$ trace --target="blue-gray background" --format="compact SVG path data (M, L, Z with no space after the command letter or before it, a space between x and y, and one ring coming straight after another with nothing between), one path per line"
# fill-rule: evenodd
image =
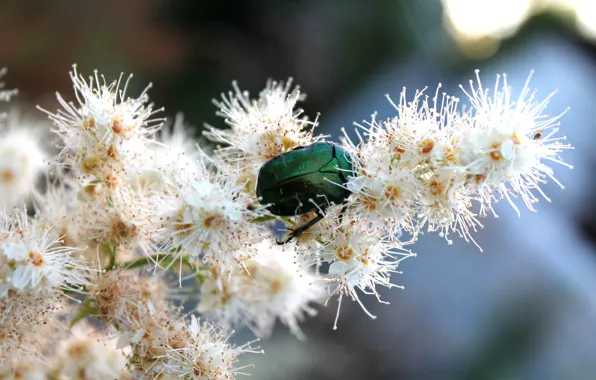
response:
M135 73L134 91L153 81L152 100L171 116L180 111L199 129L203 122L222 126L209 100L228 90L233 79L256 94L267 78L284 79L292 75L308 95L304 108L311 117L320 112L323 131L337 137L341 128L366 118L375 110L383 117L393 114L383 95L389 93L397 97L403 85L413 90L442 82L446 91L460 95L457 85L473 78L475 68L480 68L486 87L492 87L495 73L508 72L511 85L519 90L531 69L536 71L532 85L542 97L559 88L549 108L555 114L572 107L562 121L562 130L577 149L564 155L575 169L556 168L557 177L568 187L563 191L551 183L545 187L553 202L539 202L537 214L522 210L521 219L504 204L498 207L500 219L488 219L476 238L484 251L458 240L450 247L438 236L424 236L414 248L419 257L403 262L403 274L394 280L407 288L383 293L390 305L378 305L372 298L364 301L378 318L372 321L354 304L344 303L338 331L331 330L336 304L320 309L320 315L303 325L309 341L300 343L283 328L261 344L268 354L247 358L257 366L251 371L254 379L426 379L449 380L502 379L596 379L596 245L595 188L596 153L595 144L596 57L595 53L596 7L593 0L509 1L488 0L368 1L345 0L191 1L131 0L127 1L5 0L0 2L0 65L9 67L8 87L20 87L19 102L55 108L54 92L70 93L67 72L75 61L84 74L96 68L112 77L122 71ZM241 331L239 340L251 335Z

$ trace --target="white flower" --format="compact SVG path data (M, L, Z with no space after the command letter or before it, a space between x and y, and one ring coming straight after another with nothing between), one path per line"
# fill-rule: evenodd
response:
M49 369L44 361L39 358L34 356L18 355L13 354L8 357L4 357L0 356L0 378L4 380L48 380L47 373Z
M352 163L354 171L348 180L347 187L352 193L349 202L351 208L362 217L381 223L387 223L395 230L403 229L414 233L417 227L414 217L420 185L416 178L416 174L410 167L401 165L396 156L402 151L396 151L388 137L378 130L382 128L376 121L373 114L373 120L369 125L371 130L377 129L375 139L371 138L366 142L362 142L356 146L348 139L344 145L353 158Z
M457 110L459 99L444 93L439 96L441 84L436 87L435 95L431 98L424 94L426 89L416 92L412 101L408 101L405 88L401 91L399 104L394 103L387 94L387 98L399 114L394 118L383 123L383 128L371 128L373 140L386 141L391 148L398 165L419 171L430 170L434 168L449 165L453 159L452 149L453 141L453 134L458 131L460 115Z
M67 339L60 342L58 356L57 373L65 379L81 379L92 380L115 379L124 379L129 377L126 372L127 360L125 354L122 350L117 349L117 338L112 338L104 337L98 334L93 328L77 326L70 331L72 335Z
M230 92L227 96L223 93L221 101L214 101L215 105L220 108L218 115L224 117L231 128L227 129L220 129L212 128L204 134L211 140L229 145L215 152L224 158L223 163L234 163L233 169L240 169L236 176L243 182L253 182L260 167L269 160L297 147L307 145L319 140L323 136L313 137L313 131L318 121L311 122L303 115L303 109L295 109L296 103L304 99L305 95L301 94L298 87L292 89L292 80L288 79L287 83L268 81L266 87L259 95L259 99L250 99L248 92L240 90L236 82L233 82L234 92Z
M248 197L241 192L242 186L235 185L234 181L222 178L220 174L209 171L200 160L199 165L200 175L196 178L188 178L185 183L180 184L167 196L156 197L152 198L153 225L149 229L148 235L167 253L184 250L195 260L200 259L207 263L216 265L224 271L235 267L240 258L235 253L251 243L261 239L259 227L250 222L248 218L259 215L259 210L251 209Z
M151 302L138 302L135 308L130 308L124 318L119 324L124 333L120 338L119 346L131 345L132 351L129 360L132 369L140 375L156 376L165 371L163 360L159 360L167 351L167 347L182 347L186 344L188 337L184 328L184 324L175 313L171 313L167 310L156 310Z
M34 192L34 203L36 210L36 214L42 219L52 226L57 235L62 237L65 245L82 248L86 245L81 227L76 221L77 215L80 213L81 203L78 199L77 195L80 190L78 182L72 180L58 168L57 173L54 173L55 178L59 178L59 181L47 180L45 193Z
M220 323L232 327L248 326L259 337L269 336L272 332L276 319L287 325L296 336L303 337L298 323L304 320L305 314L312 316L317 313L309 304L320 303L324 297L324 293L320 278L300 266L294 244L289 243L281 247L269 239L256 244L252 248L256 253L247 254L251 259L243 261L243 268L238 268L231 272L222 274L216 270L212 270L209 277L202 283L198 311L212 316Z
M163 376L167 378L216 379L233 379L244 367L235 367L237 358L241 354L251 352L258 352L251 347L251 343L238 347L233 346L227 341L230 335L206 323L200 324L193 315L188 321L167 310L156 310L151 303L138 302L136 311L126 317L121 326L129 332L123 336L124 344L131 344L132 351L129 360L135 375L156 378Z
M92 281L92 285L88 287L89 295L94 301L97 307L98 313L98 317L109 323L122 321L138 313L139 304L150 302L155 310L165 310L169 307L166 302L167 288L166 284L163 278L160 274L156 273L149 276L141 276L134 270L128 270L115 269L103 273L98 273L96 278Z
M108 198L99 196L82 204L76 220L79 229L85 231L88 240L92 240L104 245L129 249L137 247L148 249L143 233L143 226L149 224L148 217L143 212L147 199L136 193L132 188L122 187Z
M329 284L328 289L329 293L333 295L337 294L339 298L339 304L334 329L336 328L343 295L349 296L352 300L357 301L364 311L373 318L360 300L359 292L368 295L373 295L382 303L376 286L383 286L388 288L402 287L391 283L391 274L400 273L397 269L400 262L405 259L416 255L403 248L401 243L382 229L376 228L349 211L343 211L337 207L328 211L325 218L327 222L318 236L322 246L306 249L304 253L305 262L318 267L322 263L329 263L329 269L326 279Z
M558 154L567 149L571 149L570 145L563 143L565 137L557 136L559 120L566 111L554 117L544 112L553 93L540 102L536 98L536 91L530 90L529 83L532 73L528 78L517 99L513 98L511 89L507 83L507 76L498 76L493 92L483 88L477 71L477 84L470 80L470 91L464 90L473 107L466 119L465 133L461 143L461 159L462 169L472 177L471 185L475 188L479 201L492 212L490 201L495 198L493 191L506 198L515 210L519 212L511 197L520 196L529 209L534 211L532 204L538 200L533 191L537 192L549 201L539 186L549 179L562 186L556 179L549 163L565 164Z
M36 350L34 344L45 338L38 328L58 319L55 314L62 306L60 297L66 290L78 291L81 286L88 283L89 269L80 258L72 256L79 251L75 248L63 246L62 242L49 225L40 219L29 220L25 209L18 209L11 213L0 212L0 300L0 324L2 331L0 342L0 353L15 349L24 352ZM36 332L35 336L25 342L25 338ZM27 342L32 341L31 345Z
M163 119L152 119L153 115L162 109L154 111L148 101L147 90L152 86L148 86L137 98L128 98L126 92L130 75L121 89L122 77L108 84L96 71L94 77L90 77L88 82L76 72L76 64L70 74L78 104L66 102L60 95L56 97L63 108L54 114L44 110L54 122L55 127L54 131L60 138L64 145L60 158L84 175L88 175L92 178L104 175L106 171L121 171L124 164L131 160L143 150L147 141L159 128Z
M0 241L0 256L4 256L4 260L9 263L10 273L6 273L2 281L10 284L11 288L19 292L26 292L37 293L43 290L49 290L57 292L81 285L86 284L89 269L80 258L73 256L79 249L61 245L62 241L45 221L38 219L29 220L25 210L15 210L10 217L12 221L10 230L6 232L7 237Z
M64 241L64 245L79 247L86 261L96 267L102 267L109 262L112 253L117 252L117 261L126 260L126 256L137 250L147 250L149 245L141 232L141 227L148 223L147 216L141 213L142 209L139 205L144 203L145 199L136 194L130 187L121 187L108 197L101 193L101 185L97 184L85 185L63 173L58 181L49 181L45 194L36 194L35 201L38 215L52 225L55 232Z
M438 231L450 244L449 233L454 233L475 244L472 233L483 226L477 218L493 211L492 202L505 197L518 213L512 198L519 196L532 211L532 203L537 201L534 191L546 197L538 187L548 179L557 182L547 161L563 163L558 154L571 146L562 143L563 137L555 137L560 115L552 117L543 113L549 98L539 103L526 83L518 99L512 99L511 91L505 80L500 88L499 78L494 92L482 88L479 77L478 84L471 83L471 91L465 92L472 104L472 108L464 113L458 110L459 99L445 94L439 95L440 84L432 98L425 96L424 91L417 91L412 101L407 100L404 89L397 104L389 100L398 113L397 117L379 123L374 116L364 125L356 124L363 133L357 146L348 139L344 145L354 159L354 175L348 180L347 188L353 193L348 200L349 208L362 218L394 233L403 230L410 232L415 240L418 232L425 228L429 231ZM480 212L473 211L474 201L479 202Z
M11 112L6 120L0 123L0 203L10 207L20 203L31 193L39 176L46 167L44 163L46 156L41 146L40 141L43 134L40 129L23 120L16 112Z
M251 347L251 342L241 346L233 346L227 341L230 336L220 329L207 323L201 324L193 314L189 324L185 321L184 330L188 338L183 347L168 346L167 351L160 359L166 363L164 372L180 378L185 378L201 380L223 380L234 379L237 374L246 374L240 371L247 367L236 367L238 356L244 353L263 353Z
M405 87L401 92L399 104L394 103L388 95L387 98L396 109L398 116L379 123L373 113L371 121L359 126L367 139L356 145L347 139L346 148L354 158L355 174L349 179L348 187L353 193L349 200L350 208L362 217L375 222L380 228L384 222L392 235L403 230L413 234L413 241L421 229L426 225L430 231L440 230L447 239L448 231L454 231L467 240L472 240L470 233L479 226L474 214L467 209L470 205L469 191L462 186L466 176L457 170L462 121L457 111L458 99L445 94L439 95L440 84L432 98L425 95L424 90L416 92L412 101L407 100Z
M43 289L35 293L29 292L20 292L11 288L4 297L0 297L0 368L4 359L14 358L20 363L29 363L28 358L34 358L37 364L32 367L39 369L45 368L48 364L46 359L48 355L54 352L54 344L64 330L64 304L63 299L59 298L57 293L47 289ZM4 374L3 370L0 370L0 374ZM19 363L16 367L22 367Z
M189 134L188 127L184 122L182 114L177 114L172 128L164 127L161 131L159 139L147 144L146 149L136 158L135 165L128 169L132 186L145 191L162 192L170 190L169 185L180 182L187 178L200 176L200 171L196 163L203 155L196 145L195 141Z
M426 225L428 232L439 231L439 235L445 238L449 245L453 243L449 238L450 232L454 232L467 241L471 241L481 250L480 246L474 240L472 233L483 227L477 218L476 214L470 210L472 206L472 199L470 190L464 186L461 176L452 171L442 171L427 177L423 178L419 200L420 204L417 216L421 225Z

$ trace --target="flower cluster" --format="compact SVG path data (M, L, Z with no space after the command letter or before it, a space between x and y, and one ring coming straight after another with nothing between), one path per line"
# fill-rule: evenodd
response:
M298 261L305 267L319 268L324 263L330 264L328 273L320 278L328 283L328 294L347 295L362 305L358 293L371 294L379 298L377 286L393 287L390 277L404 258L415 256L406 248L424 231L438 231L450 244L452 232L474 243L473 233L483 226L479 219L489 213L495 214L493 203L505 197L517 211L513 198L519 197L531 210L537 194L544 195L539 186L549 179L556 181L548 162L563 163L558 154L569 147L556 134L560 115L552 117L543 113L551 96L539 102L527 83L515 100L504 76L498 78L493 92L483 88L478 74L464 93L472 107L460 110L458 98L440 92L440 84L432 97L419 90L409 100L404 88L397 103L388 98L397 111L397 116L380 122L374 114L370 121L357 125L359 142L353 143L346 133L342 147L354 171L342 173L348 180L334 185L343 186L351 194L342 205L319 205L318 212L280 219L299 228L324 215L323 220L298 237ZM299 123L301 110L293 111L299 93L286 86L268 84L257 100L252 100L234 84L235 91L215 103L231 128L224 131L212 128L205 136L228 147L215 151L215 165L224 173L233 165L240 166L242 174L248 172L250 186L240 189L255 198L255 171L267 161L300 146L309 145L324 139L313 134L315 124ZM235 302L227 302L227 311L251 323L244 306L239 311ZM232 281L220 281L218 293L226 302L230 299L227 289ZM409 236L406 242L401 237L404 232ZM246 176L236 175L244 181Z
M127 97L127 89L131 76L122 84L122 75L118 80L107 84L105 78L99 76L97 72L88 81L78 74L74 65L71 76L74 86L77 103L67 102L58 94L58 100L63 108L54 114L48 112L55 125L54 133L61 139L63 146L60 156L69 167L78 171L77 175L94 180L98 180L110 188L112 184L111 179L125 169L128 162L144 152L145 143L158 128L164 119L152 119L153 114L162 110L153 111L148 103L147 90L152 86L148 86L137 98Z
M117 348L117 340L100 332L86 324L82 323L69 330L63 326L48 323L37 328L33 333L28 335L20 344L31 344L31 336L36 334L38 342L33 351L25 355L13 351L3 356L0 362L0 378L5 379L80 379L99 380L108 379L129 380L133 379L131 372L127 370L126 352Z
M404 88L398 102L391 101L398 115L382 122L375 117L357 126L358 142L346 138L338 145L313 132L319 120L310 121L296 105L306 97L291 82L269 82L255 100L233 83L233 91L214 102L229 128L208 127L205 136L217 145L212 153L195 146L181 115L168 125L149 102L148 88L135 97L128 96L129 77L108 81L97 73L88 79L78 74L75 66L70 76L74 89L74 102L58 94L59 111L48 113L60 151L52 160L44 189L34 189L48 150L12 115L0 120L0 296L0 376L4 378L87 378L232 379L245 372L237 357L245 353L261 353L252 342L237 346L230 343L228 329L247 327L259 338L269 336L278 320L300 339L304 337L299 324L333 297L338 299L336 324L344 295L355 301L373 318L360 299L365 294L380 300L379 288L403 288L394 281L403 260L416 255L409 249L422 232L437 232L449 242L451 233L469 240L498 200L505 199L519 212L514 200L519 197L531 210L539 195L548 200L539 187L548 180L556 182L550 163L563 163L560 153L570 147L557 134L559 117L544 113L549 97L539 102L527 83L515 99L505 77L498 77L494 91L483 88L479 76L463 92L471 107L460 108L458 98L436 91L432 98L418 90L409 101ZM291 172L267 177L283 199L298 200L295 216L276 215L286 204L262 204L259 170L273 158ZM281 221L290 233L283 241L274 241L274 229ZM197 301L193 314L182 314L182 301ZM21 205L33 196L35 208L33 217ZM0 101L7 101L15 92L0 90ZM306 161L306 153L315 151L321 156ZM169 279L170 270L179 276L176 282ZM61 343L52 347L49 336ZM283 182L300 178L293 186Z
M512 93L504 75L502 85L498 76L494 91L483 88L477 72L477 82L470 81L470 89L463 91L472 106L468 110L460 112L458 108L459 99L445 94L439 95L440 85L432 99L419 90L409 102L404 88L397 104L392 102L398 115L391 119L380 122L373 116L371 121L359 126L367 139L356 145L348 141L347 147L355 159L355 175L349 180L348 187L353 194L349 204L363 217L384 222L394 229L410 232L415 236L423 229L438 231L450 242L449 233L454 232L465 239L474 241L472 233L482 226L478 218L490 213L495 214L493 203L505 198L519 214L513 199L519 197L533 211L532 204L537 201L536 192L548 200L539 187L549 179L558 183L548 162L563 163L558 154L571 146L561 142L566 138L555 136L560 115L553 117L543 114L550 96L539 102L529 88L529 78L517 99L513 100ZM473 207L475 202L478 206L476 212Z
M322 138L313 136L313 129L309 128L317 126L317 120L311 122L303 115L304 111L296 107L297 102L305 100L306 95L300 92L299 86L292 89L292 78L285 82L268 81L265 88L260 93L258 99L251 99L248 92L240 90L236 82L233 82L234 91L227 94L222 94L222 101L214 100L214 104L219 108L218 115L224 118L231 129L220 129L211 127L205 134L210 140L227 145L218 152L222 159L220 163L220 169L238 178L238 183L247 185L248 190L252 189L256 182L256 176L260 167L269 160L300 146L305 146Z
M39 129L36 123L22 116L20 110L10 109L9 113L0 113L0 203L8 207L17 206L28 199L34 189L35 182L44 169L46 154L41 147L40 140L46 131ZM4 83L0 82L0 102L7 102L16 94L17 90L3 90ZM0 69L0 80L5 73L6 69Z
M87 379L91 380L114 379L125 380L133 378L127 368L126 352L117 348L117 339L105 335L91 327L81 324L74 327L65 338L61 341L52 364L50 373L58 378L73 379Z
M135 318L128 320L129 327L134 334L129 340L132 351L129 361L139 375L157 376L164 376L168 378L180 378L225 380L234 378L244 368L235 366L239 355L248 352L261 352L251 348L251 343L241 346L234 346L227 342L228 336L224 331L217 327L208 323L200 323L193 314L189 321L171 313L155 311L150 303L141 308Z
M377 287L381 286L387 288L402 287L391 282L391 274L399 273L398 268L400 261L416 255L405 249L403 243L396 239L392 239L385 230L371 224L362 223L359 219L357 214L338 208L333 208L327 213L325 222L318 226L311 232L319 243L312 246L307 246L301 250L301 256L308 265L319 266L323 263L329 264L329 269L325 280L328 284L329 292L338 296L338 308L334 328L336 328L343 296L345 295L356 301L369 316L376 318L364 306L359 297L359 293L373 295L381 302Z
M0 212L0 326L2 326L2 338L0 342L0 353L5 353L14 349L21 350L28 349L23 342L26 335L31 333L32 326L45 324L55 316L53 312L62 308L60 296L67 292L77 291L88 282L89 269L79 256L77 248L64 246L63 242L48 223L40 219L30 219L24 209L17 209L10 213Z
M238 186L232 181L221 176L214 175L201 159L194 169L198 174L190 178L186 176L179 177L168 194L159 195L152 198L153 224L148 229L153 241L158 242L163 252L184 252L194 261L202 260L209 265L217 265L221 270L230 271L246 256L238 254L246 245L259 238L263 230L258 226L249 222L250 217L258 217L259 211L250 206L251 202L248 196L242 192L242 186Z
M253 350L251 346L233 347L219 328L179 315L169 297L176 296L162 276L138 271L140 267L150 265L176 268L180 273L201 270L205 265L229 271L242 266L245 258L231 252L239 252L252 241L258 241L264 229L248 220L261 214L258 208L251 208L247 196L239 192L240 186L212 170L209 157L191 144L181 117L177 118L173 126L157 133L163 119L155 118L146 90L136 98L126 97L128 81L117 80L109 83L97 74L88 80L77 74L76 67L71 74L77 102L68 102L58 95L62 109L55 113L48 112L60 141L61 152L55 157L56 175L44 193L36 194L37 213L56 226L64 240L82 249L86 259L101 270L91 277L85 287L86 298L71 321L74 325L88 316L94 316L120 336L119 347L126 349L127 373L133 375L166 378L231 378L242 369L235 367L236 355Z
M135 376L142 376L171 378L186 377L197 379L231 379L239 369L235 365L238 355L256 350L249 344L239 347L235 347L228 343L224 331L208 323L199 324L194 316L187 318L180 315L169 301L168 287L161 275L149 276L141 275L137 272L120 268L99 275L90 287L88 303L85 307L106 323L115 327L119 335L118 347L127 349L128 371Z
M251 328L258 337L266 337L270 335L278 317L297 337L303 337L298 324L306 314L313 316L317 311L308 305L312 303L319 303L324 299L325 291L316 276L305 271L300 267L295 245L287 244L282 248L269 239L243 250L252 252L244 252L241 256L252 257L243 262L245 268L236 268L233 272L223 274L214 267L201 285L201 298L197 310L214 318L227 326L240 326L245 325Z

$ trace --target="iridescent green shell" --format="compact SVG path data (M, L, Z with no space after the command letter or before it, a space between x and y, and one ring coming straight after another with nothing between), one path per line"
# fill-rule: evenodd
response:
M291 216L317 210L317 206L323 210L331 203L341 204L351 193L344 187L352 171L352 160L348 153L341 147L330 142L318 142L307 146L300 147L285 153L269 161L261 167L258 175L256 192L260 202L269 205L268 210L273 214L281 216Z

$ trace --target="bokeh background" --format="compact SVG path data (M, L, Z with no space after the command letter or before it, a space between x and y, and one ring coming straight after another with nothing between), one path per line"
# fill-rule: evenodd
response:
M8 67L7 86L21 90L17 100L27 110L37 104L55 110L54 91L71 94L68 71L74 62L85 75L97 69L114 79L121 72L134 72L131 95L152 81L151 99L171 117L180 111L199 134L202 123L223 126L210 100L229 89L232 79L256 95L269 77L282 80L292 76L308 95L304 108L312 118L321 111L321 131L337 137L342 127L351 128L352 122L368 118L374 110L384 117L394 114L383 94L397 95L404 85L412 91L441 82L448 93L459 94L458 83L466 84L478 67L486 87L492 87L497 72L508 72L510 84L520 90L531 69L536 70L532 83L541 99L556 89L560 90L548 107L554 115L572 107L562 121L562 129L576 149L565 156L575 169L556 168L557 177L568 187L563 191L550 182L544 187L553 201L537 204L538 214L522 210L520 219L506 204L498 208L500 219L488 219L476 238L484 252L460 240L449 246L438 236L424 236L414 248L419 257L403 262L403 274L394 280L407 288L382 293L390 306L366 298L365 303L378 318L372 321L354 304L344 303L338 331L332 331L335 302L303 325L309 340L301 343L281 326L262 346L268 354L248 356L254 379L407 379L470 380L483 379L596 380L596 218L596 0L269 0L257 1L141 0L0 0L0 66ZM250 339L250 333L241 330L238 341Z

